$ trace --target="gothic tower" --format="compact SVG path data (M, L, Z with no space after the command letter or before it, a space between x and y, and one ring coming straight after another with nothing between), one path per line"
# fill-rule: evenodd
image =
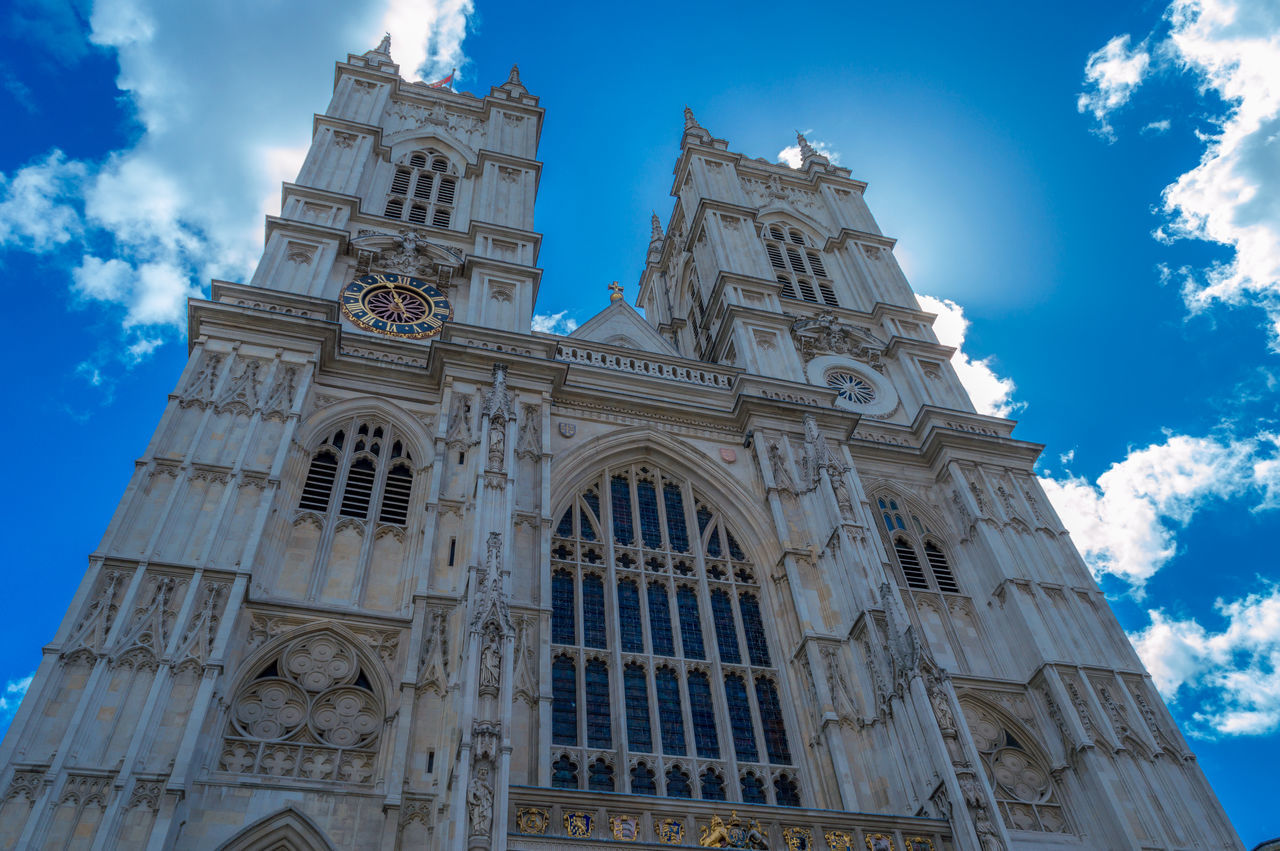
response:
M190 360L0 750L0 845L5 848L554 850L608 841L803 851L1241 848L1198 765L1033 476L1039 446L1012 437L1014 422L976 414L863 199L864 184L801 142L800 169L733 154L686 110L667 226L655 216L636 311L615 284L608 307L567 337L531 332L540 236L533 228L542 109L516 71L482 98L401 80L387 41L338 65L333 94L296 182L284 185L282 215L267 219L265 252L249 286L220 281L190 308Z

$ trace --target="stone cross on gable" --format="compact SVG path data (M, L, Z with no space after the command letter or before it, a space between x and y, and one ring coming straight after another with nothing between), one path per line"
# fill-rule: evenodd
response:
M610 303L622 300L623 298L623 287L615 280L609 285L608 289L610 292Z

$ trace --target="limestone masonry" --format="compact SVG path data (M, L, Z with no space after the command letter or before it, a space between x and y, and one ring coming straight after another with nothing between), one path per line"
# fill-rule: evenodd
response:
M214 281L211 299L190 302L190 358L0 750L0 847L28 849L411 849L567 851L617 843L818 851L1243 848L1204 775L1032 473L1041 446L1012 437L1013 421L977 414L863 199L864 184L801 141L800 169L734 153L685 110L666 226L655 216L635 309L614 286L608 306L567 337L531 331L541 235L533 230L543 110L515 70L483 99L401 79L387 41L337 65L333 95L295 183L284 184L281 216L267 218L265 252L249 285Z

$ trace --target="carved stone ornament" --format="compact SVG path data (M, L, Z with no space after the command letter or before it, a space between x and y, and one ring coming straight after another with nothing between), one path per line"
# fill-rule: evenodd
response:
M654 832L660 844L679 845L683 844L684 830L684 822L674 818L663 818L654 820Z
M366 267L363 272L374 270L408 275L413 277L429 279L438 286L443 272L447 271L446 280L461 266L465 258L460 249L426 240L412 228L403 227L396 235L363 229L351 243L351 249Z
M635 816L626 814L613 814L608 818L613 839L617 841L632 842L637 841L639 837L639 822Z
M717 814L712 816L710 822L699 826L699 845L703 847L750 849L758 851L767 851L768 847L766 834L759 821L741 820L734 810L727 822Z
M905 838L905 851L935 851L935 846L931 838L920 836L910 836Z
M591 836L594 824L592 814L584 811L566 811L563 816L564 829L567 835L574 838L586 838Z
M517 810L516 824L518 829L521 833L533 835L545 835L549 824L549 811L543 808L529 807L522 807Z
M501 723L493 721L474 721L472 729L472 752L475 759L496 762L499 752L499 747L501 740Z
M830 851L852 851L853 843L853 838L850 833L843 831L829 831L825 833L825 838Z
M881 359L886 346L869 328L850 325L839 321L832 311L823 311L817 317L798 319L791 326L791 336L805 364L822 354L844 355L867 364L878 372L884 373L884 366Z
M788 827L783 830L784 841L789 851L812 851L813 845L812 831L808 828L802 827Z
M419 689L432 689L443 695L448 683L448 611L441 608L431 608L426 614L422 653L420 657L418 685Z
M450 412L448 430L446 434L446 444L450 449L465 450L478 442L473 436L471 421L471 396L459 393L454 395Z
M520 457L539 458L542 451L540 426L541 422L541 411L539 406L532 404L524 404L521 409L520 423L516 443L516 455Z
M775 487L780 491L795 493L796 487L791 471L790 465L784 456L780 443L776 440L770 440L767 446L767 452L772 470Z
M892 836L881 833L875 833L865 835L865 841L868 851L895 851L895 848Z
M560 422L558 425L558 430L561 436L567 439L573 437L576 433L576 424L565 422Z

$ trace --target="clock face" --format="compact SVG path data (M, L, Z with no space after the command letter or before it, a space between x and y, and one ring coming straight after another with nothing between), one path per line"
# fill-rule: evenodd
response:
M364 329L391 336L416 339L429 338L439 333L445 323L452 318L452 308L446 297L435 287L415 278L404 275L375 273L362 276L354 280L343 289L341 300L343 313L354 323Z

